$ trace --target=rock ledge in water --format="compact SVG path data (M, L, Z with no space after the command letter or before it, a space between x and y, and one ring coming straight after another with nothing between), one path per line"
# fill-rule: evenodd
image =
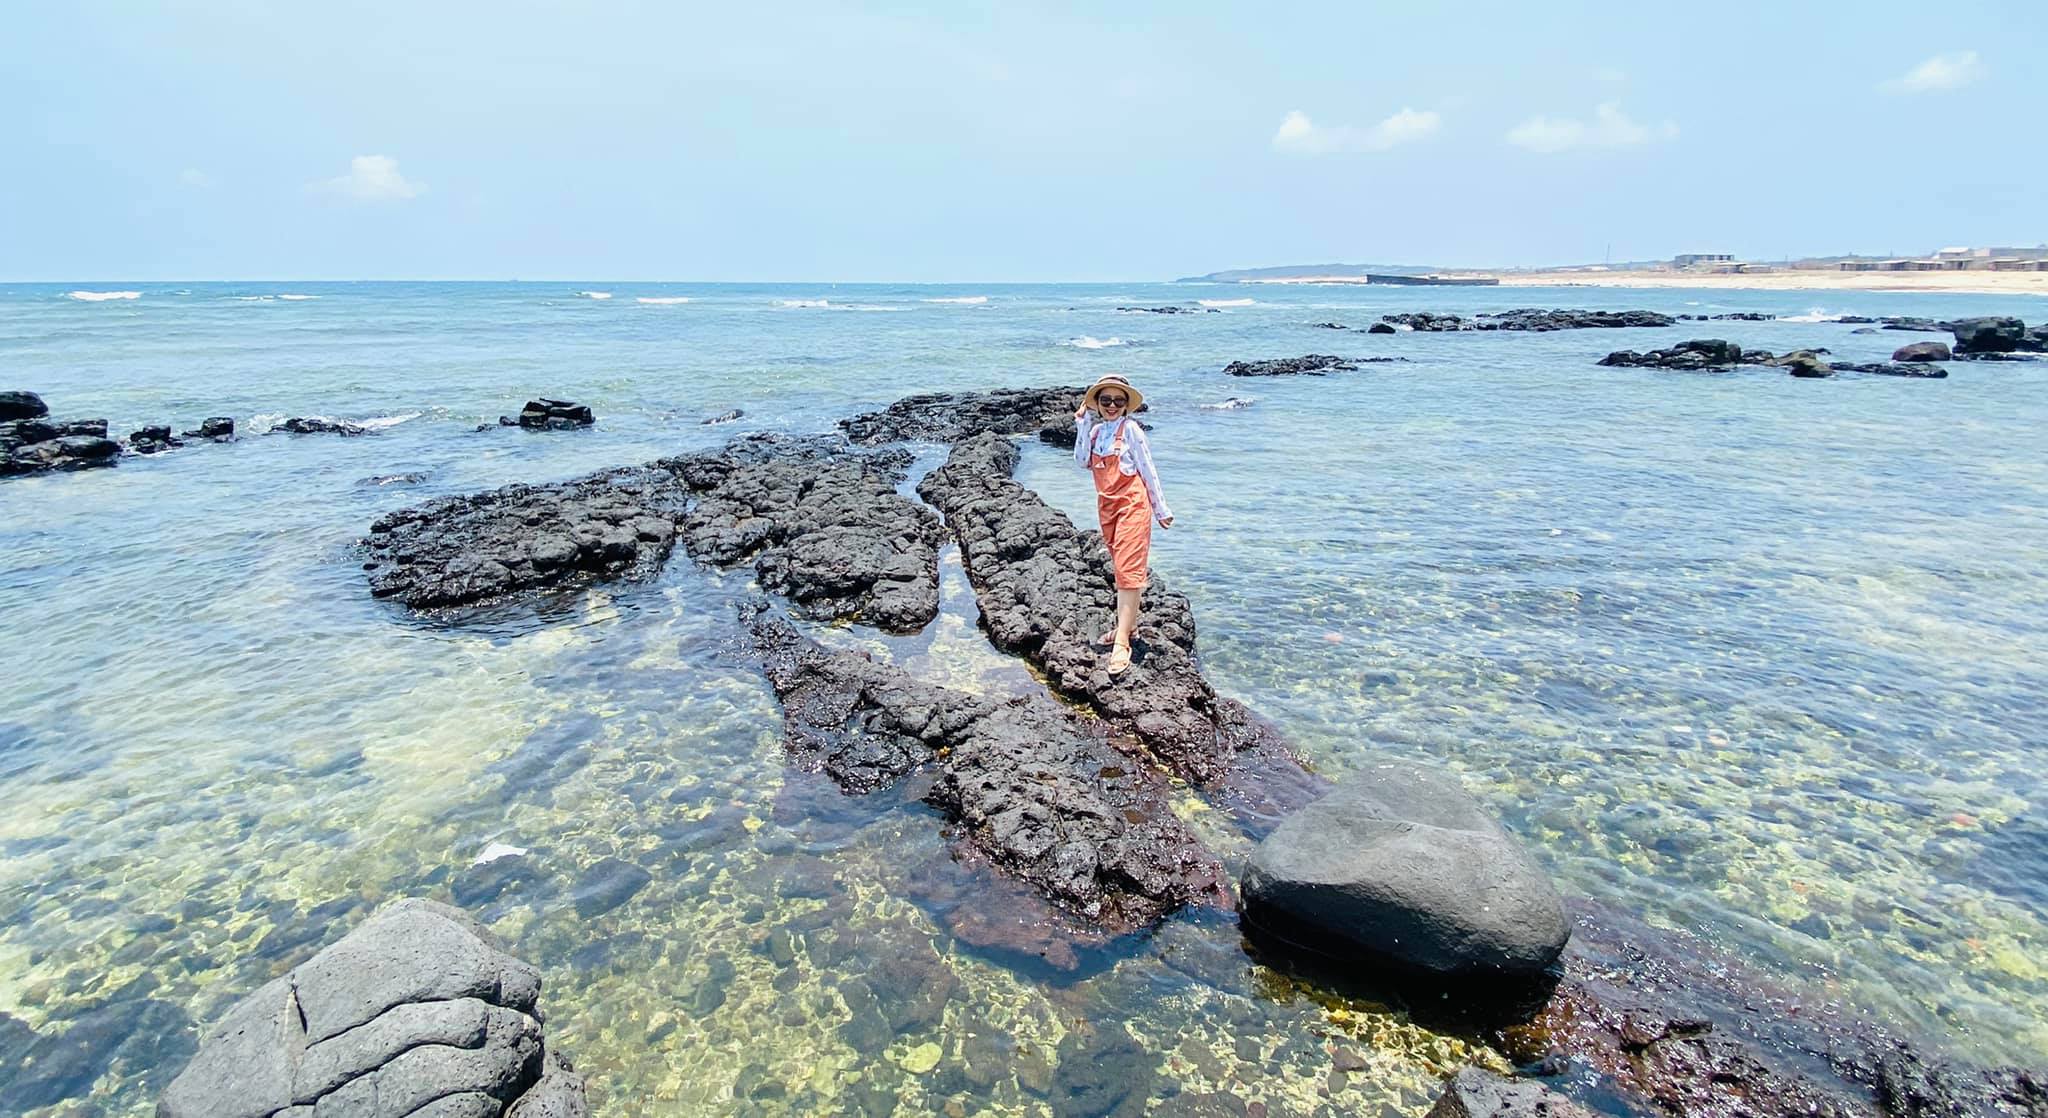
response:
M500 416L500 425L517 426L531 430L564 430L590 426L594 423L594 414L591 408L570 401L547 398L538 398L527 402L516 420L509 417Z
M1362 957L1422 977L1459 983L1533 982L1552 969L1571 934L1560 898L1547 877L1518 843L1451 779L1413 766L1386 763L1365 770L1286 819L1255 849L1242 880L1245 924L1283 943L1353 965Z
M448 1118L518 1118L541 1115L580 1118L588 1113L582 1084L567 1062L545 1047L539 1003L540 973L495 947L482 927L460 911L431 901L405 900L388 907L333 945L238 1003L202 1037L198 1053L160 1097L158 1118L313 1118L328 1114L383 1118L425 1113Z

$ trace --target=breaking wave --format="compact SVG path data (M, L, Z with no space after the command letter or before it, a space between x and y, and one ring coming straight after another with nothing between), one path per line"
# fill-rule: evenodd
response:
M988 302L988 297L983 295L975 296L947 297L929 298L921 301L930 304L949 304L972 305L984 304Z
M1117 336L1106 339L1099 339L1086 335L1062 341L1060 345L1086 349L1099 349L1122 346L1130 344Z
M587 291L579 291L574 294L594 300L607 300L613 297L611 292Z
M1211 299L1196 300L1201 306L1214 308L1246 306L1254 305L1255 300L1248 298L1239 298L1237 299Z
M636 297L636 303L651 305L669 305L682 304L692 302L689 297L674 296L672 297Z
M68 293L68 298L79 301L94 302L117 300L135 300L141 298L141 293L137 291L116 291L100 292L79 290Z

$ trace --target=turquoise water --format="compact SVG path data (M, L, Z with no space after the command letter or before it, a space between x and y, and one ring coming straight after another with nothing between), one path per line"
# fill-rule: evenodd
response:
M1154 405L1156 459L1179 522L1156 540L1153 566L1194 600L1210 679L1280 723L1327 773L1387 754L1446 764L1528 839L1565 888L1691 931L1795 985L1980 1059L2041 1064L2048 1047L2048 591L2048 366L1956 363L1945 382L1598 369L1601 354L1711 335L1777 351L1816 345L1868 361L1917 336L1815 321L1688 323L1674 329L1371 337L1310 327L1397 311L1589 306L1695 312L2048 316L2040 300L1951 295L1099 286L639 285L572 284L0 285L0 387L39 391L59 418L108 417L115 430L233 414L245 438L102 471L0 482L0 1010L48 1032L127 999L202 1022L392 896L450 895L488 842L526 848L524 876L480 909L510 946L545 969L551 1028L614 1114L809 1111L1042 1113L1086 1063L1160 1099L1226 1092L1305 1114L1324 1098L1417 1115L1471 1047L1370 1007L1311 998L1241 959L1229 928L1179 920L1104 970L1068 979L1015 971L950 939L933 916L950 884L931 816L894 798L846 802L785 774L773 695L725 646L746 578L677 560L651 585L600 588L541 614L503 609L465 626L420 622L369 599L350 544L378 514L425 499L711 447L748 430L810 431L912 392L1083 381L1110 369L1133 375ZM947 615L914 641L829 631L959 687L1027 687L1029 676L978 638L957 561L946 566ZM130 1043L55 1114L145 1114L174 1058ZM536 393L591 403L601 422L585 433L473 432ZM1325 378L1229 379L1224 362L1314 352L1411 358ZM1020 479L1088 524L1088 480L1058 451L1030 446ZM607 857L648 869L650 884L607 912L578 911L578 879ZM276 417L318 414L379 424L363 439L253 434ZM1115 307L1247 298L1212 315L1119 314ZM1368 1067L1331 1079L1331 1044L1367 1052ZM1123 1024L1135 1040L1106 1059L1090 1046ZM70 291L139 290L140 298L83 302ZM412 472L419 485L362 485L363 478Z

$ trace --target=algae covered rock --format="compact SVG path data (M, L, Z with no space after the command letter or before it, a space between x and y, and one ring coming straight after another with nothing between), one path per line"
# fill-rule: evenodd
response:
M1369 768L1284 820L1254 851L1242 881L1243 919L1250 928L1290 946L1349 964L1362 960L1411 975L1460 983L1494 979L1533 980L1554 966L1570 935L1561 900L1545 874L1518 843L1450 778L1417 767L1390 763Z

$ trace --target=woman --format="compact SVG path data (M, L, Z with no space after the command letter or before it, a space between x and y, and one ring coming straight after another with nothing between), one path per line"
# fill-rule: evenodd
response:
M1097 494L1101 534L1113 561L1117 606L1115 624L1098 642L1113 646L1106 670L1113 676L1122 674L1131 663L1130 641L1136 625L1142 591L1147 584L1151 523L1156 519L1161 528L1171 528L1174 519L1161 494L1143 428L1129 417L1142 406L1143 397L1123 376L1112 374L1103 376L1087 390L1076 413L1076 461L1092 473Z

